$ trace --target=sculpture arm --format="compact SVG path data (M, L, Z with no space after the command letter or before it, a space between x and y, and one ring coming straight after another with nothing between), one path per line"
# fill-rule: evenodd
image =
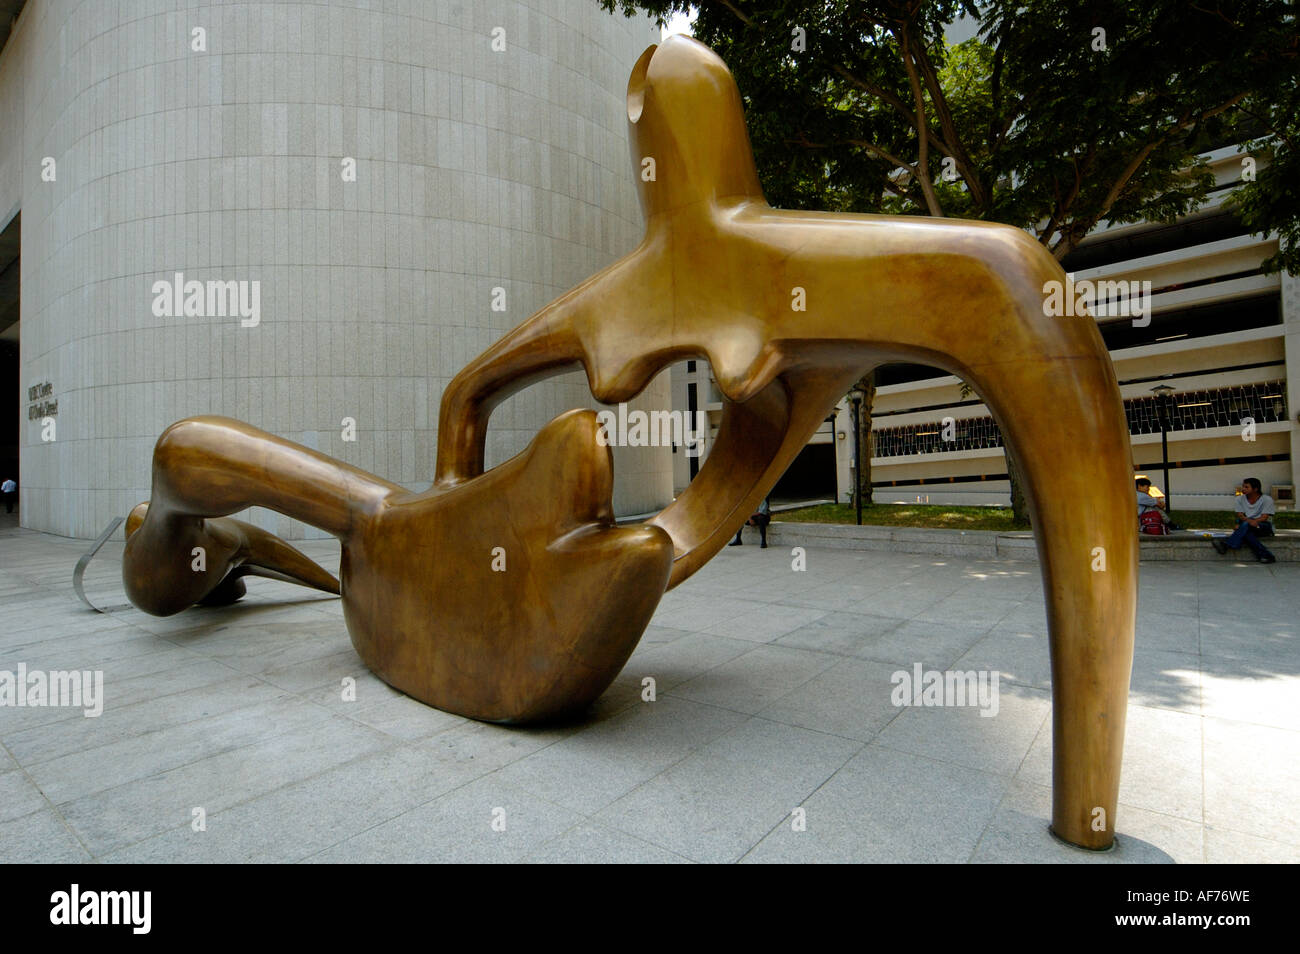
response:
M155 615L170 615L200 601L229 602L243 593L237 577L249 573L285 578L331 593L340 591L336 579L288 544L260 528L227 516L251 506L264 506L346 539L363 513L374 513L392 493L404 493L404 489L306 448L226 417L195 417L170 426L159 439L154 449L151 501L136 507L128 520L122 579L133 604Z
M577 336L573 333L569 318L575 306L571 300L577 289L525 321L460 371L449 384L441 399L439 419L436 484L447 487L463 483L483 473L486 430L491 413L501 403L515 393L538 381L574 368L582 363L584 353Z
M460 484L483 473L486 430L492 411L510 396L543 379L583 366L593 393L599 400L607 400L596 353L597 330L616 312L635 302L642 310L657 299L652 290L638 287L638 280L654 273L645 262L646 250L638 249L540 309L461 370L446 387L440 406L435 484L446 488Z

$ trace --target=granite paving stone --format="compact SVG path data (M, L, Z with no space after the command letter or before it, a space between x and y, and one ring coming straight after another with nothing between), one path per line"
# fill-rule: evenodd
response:
M1052 730L1050 649L1038 566L1010 560L808 548L800 571L787 548L730 547L665 597L624 669L588 711L541 727L476 723L407 698L368 672L350 645L338 598L256 578L240 604L155 618L129 608L94 614L75 600L68 580L84 543L0 526L0 666L102 671L104 712L90 719L73 706L0 707L0 861L168 862L527 861L550 862L1048 862L1093 863L1300 862L1300 566L1207 561L1143 564L1115 850L1098 854L1073 849L1050 836ZM998 674L997 715L981 716L977 705L901 705L893 690L916 667ZM100 606L122 607L119 540L92 563L87 583ZM337 542L310 539L301 548L332 571L339 565Z

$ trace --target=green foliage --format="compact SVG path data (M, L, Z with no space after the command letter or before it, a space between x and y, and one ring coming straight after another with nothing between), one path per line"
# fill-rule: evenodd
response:
M1246 141L1259 176L1240 191L1235 204L1250 228L1280 233L1283 248L1271 267L1300 263L1300 133L1295 4L1286 0L1087 0L991 0L978 6L953 0L708 0L700 4L693 32L727 61L741 89L763 187L773 205L845 211L944 215L1004 222L1029 229L1060 259L1100 222L1169 221L1199 206L1215 183L1199 155L1211 147ZM683 0L598 0L606 10L668 18L693 6ZM978 22L978 35L959 44L948 43L944 33L964 14ZM806 37L804 49L794 49L797 29Z
M1256 160L1256 182L1234 194L1231 201L1244 222L1257 234L1279 233L1279 251L1265 262L1265 270L1274 271L1284 268L1294 274L1300 274L1300 70L1290 77L1288 86L1272 102L1253 102L1244 104L1241 110L1249 127L1259 133L1244 144L1242 155Z
M864 505L863 524L871 525L972 530L1012 531L1020 528L1017 524L1010 508L913 504L885 504ZM773 520L800 523L822 523L853 524L857 521L855 508L847 504L823 504L778 513Z

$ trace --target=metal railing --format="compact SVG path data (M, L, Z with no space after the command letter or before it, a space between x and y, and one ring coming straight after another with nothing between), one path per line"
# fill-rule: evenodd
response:
M1284 380L1220 388L1191 390L1173 394L1163 399L1155 396L1131 398L1124 402L1130 434L1160 433L1160 405L1163 400L1169 432L1226 427L1244 427L1251 420L1255 425L1288 420ZM871 455L877 458L995 448L1003 446L1000 431L990 416L973 418L942 418L936 422L873 429Z

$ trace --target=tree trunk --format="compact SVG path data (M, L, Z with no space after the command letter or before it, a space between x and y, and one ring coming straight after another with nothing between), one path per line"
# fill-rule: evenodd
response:
M855 386L863 391L864 395L859 416L859 433L857 437L861 451L861 469L856 475L857 485L856 492L862 495L863 506L870 506L873 502L871 474L871 459L873 450L871 434L871 411L876 389L876 378L874 370L859 380Z
M1009 448L1004 445L1004 450L1007 469L1010 482L1010 491L1013 516L1013 524L1017 527L1031 527L1028 511L1026 498L1022 485L1019 467Z
M1013 526L1027 528L1031 526L1027 505L1027 501L1023 489L1019 468L1010 449L1004 442L1004 454L1010 485L1010 493L1013 518ZM972 387L963 380L960 385L960 393L963 401L975 393Z

